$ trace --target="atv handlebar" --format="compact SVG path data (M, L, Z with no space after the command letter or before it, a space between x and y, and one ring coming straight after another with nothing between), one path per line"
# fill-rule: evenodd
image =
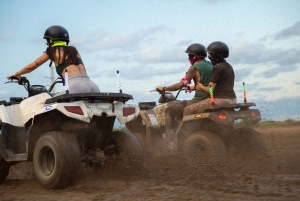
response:
M36 95L38 93L42 92L46 92L51 93L52 90L54 86L58 83L62 83L64 85L65 82L63 78L62 77L58 77L52 84L49 88L50 89L46 89L43 85L30 85L30 84L29 80L25 77L22 77L22 75L20 80L15 76L11 76L10 79L10 81L5 82L5 84L10 83L18 83L19 85L23 85L24 87L28 92L28 97L33 96L31 95Z
M62 83L64 87L65 83L65 81L62 77L58 77L52 84L49 88L48 91L51 92L54 86L58 83Z
M183 88L179 90L178 91L175 97L174 96L171 92L164 92L166 91L160 92L156 90L150 90L150 92L157 92L161 94L161 95L158 102L161 103L169 102L172 101L177 100L177 98L182 90L184 90L184 88Z
M21 77L21 80L17 79L19 78L15 76L11 76L10 79L10 81L5 82L5 84L10 83L19 83L17 84L22 85L24 82L29 81L25 78L27 77ZM15 80L17 81L14 81Z

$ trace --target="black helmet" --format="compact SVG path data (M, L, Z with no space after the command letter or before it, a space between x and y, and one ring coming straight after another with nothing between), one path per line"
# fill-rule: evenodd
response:
M229 50L228 46L224 43L220 41L216 41L212 43L207 47L206 51L211 54L214 54L222 58L227 58L229 55Z
M44 34L44 40L45 38L48 42L51 38L52 40L53 41L63 41L67 42L68 45L69 41L69 36L68 32L64 27L56 25L52 26L51 26L47 29L46 30Z
M201 57L205 57L207 56L207 52L205 50L205 46L201 44L197 43L193 43L195 44L191 44L187 49L185 52L189 54L196 55L194 56Z

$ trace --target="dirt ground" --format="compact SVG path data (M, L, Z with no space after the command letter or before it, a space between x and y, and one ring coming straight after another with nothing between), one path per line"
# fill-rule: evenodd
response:
M268 148L268 157L265 159L266 165L256 173L217 170L215 171L205 171L193 170L185 171L175 164L170 163L165 159L157 159L155 163L148 161L145 166L145 170L141 171L133 170L125 174L106 173L89 168L83 167L82 175L75 184L62 190L49 190L42 188L34 177L32 163L21 163L12 167L8 177L4 184L0 185L0 201L19 200L28 200L32 201L37 200L53 201L58 200L62 201L69 200L79 201L92 200L203 200L207 201L214 200L244 200L248 201L263 200L269 201L276 200L300 200L300 126L289 126L288 127L258 128L256 130L262 133Z

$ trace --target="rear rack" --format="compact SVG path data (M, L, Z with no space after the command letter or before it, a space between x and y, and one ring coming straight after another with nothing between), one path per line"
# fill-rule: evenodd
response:
M87 100L90 102L109 102L120 101L124 103L129 100L134 98L132 96L132 95L121 93L114 93L104 92L102 93L85 93L69 94L65 94L55 97L48 99L47 99L45 103L48 104L53 103L70 102L74 101Z
M206 112L218 111L217 110L225 109L229 110L228 109L234 110L235 109L246 110L250 107L252 106L256 106L256 104L254 103L235 103L237 104L232 104L216 105L212 105L212 108L203 110Z

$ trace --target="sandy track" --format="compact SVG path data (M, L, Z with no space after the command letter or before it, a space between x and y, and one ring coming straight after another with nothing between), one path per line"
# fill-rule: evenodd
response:
M144 171L126 173L117 175L113 173L109 174L87 168L83 168L83 172L81 177L77 183L63 190L47 190L41 187L39 183L35 180L31 163L23 163L13 166L9 175L5 183L0 186L0 201L11 200L72 200L76 201L93 200L252 200L300 200L300 126L290 126L288 127L262 128L255 129L261 132L266 142L269 153L266 159L266 166L261 169L258 174L253 174L244 172L226 171L205 172L194 170L186 172L179 166L169 163L164 160L164 163L150 161Z

